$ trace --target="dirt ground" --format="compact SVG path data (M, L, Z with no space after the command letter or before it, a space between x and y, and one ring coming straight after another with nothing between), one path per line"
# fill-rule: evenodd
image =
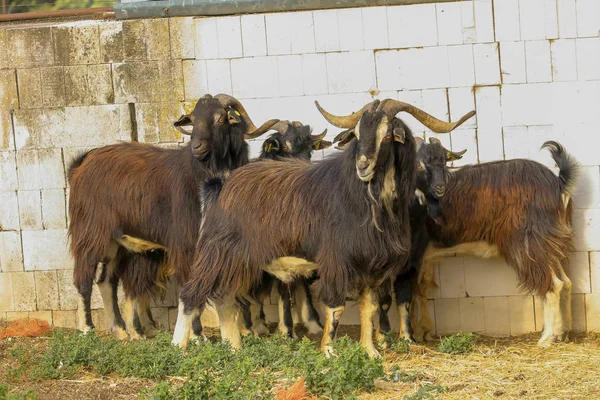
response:
M558 343L547 349L538 349L536 345L539 333L517 337L500 339L479 337L473 352L465 355L447 355L436 351L437 342L425 345L413 345L409 354L399 354L388 351L383 352L385 370L392 379L379 381L375 392L362 394L359 399L377 400L384 399L461 399L591 399L600 398L600 334L580 334L572 336L570 343ZM42 350L48 346L48 338L21 338L0 340L0 382L4 382L19 391L35 390L40 400L61 399L136 399L141 390L155 385L151 380L123 378L116 376L101 377L84 371L73 380L55 380L6 382L6 373L16 366L10 355L10 349L18 345L24 345ZM440 385L446 391L440 394L433 392L431 397L419 397L414 394L421 389ZM359 335L358 327L343 326L338 333L342 335L347 334L358 341ZM402 371L394 383L394 373L390 373L395 366ZM208 330L213 337L218 332Z

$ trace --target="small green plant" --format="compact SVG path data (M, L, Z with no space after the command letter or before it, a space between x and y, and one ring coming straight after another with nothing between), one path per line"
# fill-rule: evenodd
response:
M395 365L391 369L390 373L386 379L388 381L408 383L414 382L419 379L423 379L423 375L420 372L415 370L411 371L402 371L399 366Z
M408 353L410 350L410 343L407 339L398 337L393 331L390 331L385 334L385 341L387 345L388 349L398 353Z
M404 400L435 400L436 398L433 394L439 394L447 392L447 388L443 387L439 385L423 385L418 391L413 394L409 396L404 396Z
M26 392L22 393L15 393L9 394L10 390L11 390L9 386L0 383L0 400L37 400L37 393L30 390Z
M443 353L452 354L463 354L468 353L472 351L476 341L476 336L472 333L459 333L443 338L438 346L438 351Z

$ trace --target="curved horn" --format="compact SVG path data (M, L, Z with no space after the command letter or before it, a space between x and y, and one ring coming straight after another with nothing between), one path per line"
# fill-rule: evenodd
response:
M234 108L240 115L240 116L247 126L247 131L245 134L245 139L252 139L257 137L263 134L268 131L271 127L279 121L278 119L272 119L264 123L259 127L257 128L252 121L244 108L238 100L231 96L226 94L219 94L214 96L224 108L230 106Z
M397 114L402 111L408 112L410 114L435 133L447 133L453 130L470 118L475 115L475 111L473 110L466 114L455 123L442 121L434 117L422 110L407 103L392 99L386 99L381 103L381 108L391 119Z
M311 135L311 137L312 141L316 141L321 140L324 138L327 133L327 129L325 129L321 134L317 135Z
M350 134L354 134L354 129L349 129L342 131L341 131L338 135L337 134L333 140L333 143L337 143L338 142L346 139Z
M290 122L288 121L280 121L276 123L269 129L276 131L282 135L286 132L290 124Z
M440 145L444 151L445 154L448 161L452 161L456 160L461 159L464 154L466 153L467 149L458 152L454 152L445 148L442 144L440 140L436 138L430 137L429 140L430 144L432 144L436 143Z
M372 102L368 103L358 111L351 114L347 116L336 116L331 114L326 111L319 105L318 101L315 101L315 104L319 111L327 121L331 123L331 124L340 128L354 128L362 116L365 111L374 103Z
M190 135L191 137L192 133L193 132L185 130L182 126L175 126L176 129L180 132L185 135Z

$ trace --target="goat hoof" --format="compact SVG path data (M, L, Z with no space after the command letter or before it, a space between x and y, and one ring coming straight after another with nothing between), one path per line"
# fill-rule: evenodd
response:
M335 355L335 353L332 347L328 345L322 347L322 350L326 358L334 357Z
M369 357L374 358L381 358L381 356L379 352L373 347L372 347L365 349L367 352L369 356Z
M114 327L111 329L113 334L117 339L122 341L127 340L128 336L127 332L122 328L120 327Z

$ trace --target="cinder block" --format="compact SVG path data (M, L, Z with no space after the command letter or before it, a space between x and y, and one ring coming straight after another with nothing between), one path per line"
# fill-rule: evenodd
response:
M3 109L9 110L19 108L19 101L17 89L16 72L12 70L0 70L0 110Z
M461 257L451 257L443 260L439 268L441 294L442 298L458 298L465 297L465 280L463 258Z
M355 8L353 9L343 9L338 11L338 20L340 43L340 51L352 51L364 49L364 32L361 9Z
M600 250L600 235L595 234L600 231L600 209L589 209L585 210L579 209L575 209L573 215L573 228L575 232L574 238L576 251L596 251Z
M191 59L195 58L194 39L194 17L176 17L174 18L169 18L170 40L170 48L171 52L170 54L172 59Z
M219 93L232 94L232 86L230 66L230 60L206 60L207 68L209 93Z
M61 311L56 310L52 311L53 323L54 327L59 327L63 328L76 329L78 328L77 313L76 311Z
M64 129L64 110L61 108L49 108L47 109L33 109L15 110L14 115L15 141L16 149L50 148L54 146L56 136L61 135Z
M40 68L42 93L42 105L45 107L60 107L66 105L65 86L65 80L63 67L47 67L47 68Z
M23 271L23 259L21 243L21 237L19 231L0 231L0 272L8 272Z
M0 192L6 191L10 191L18 189L18 182L17 175L16 160L15 156L16 152L12 151L0 151Z
M452 87L472 87L475 83L475 74L473 54L473 49L472 45L463 45L461 46L448 46L447 50L448 54L449 75L450 85Z
M478 161L477 138L475 129L471 128L472 129L459 129L455 130L451 133L452 151L461 151L466 149L467 151L460 160L452 162L452 166L455 167L471 164L476 164Z
M326 57L329 93L341 93L366 92L375 87L376 83L375 70L375 65L372 52L368 51L362 51L360 52L338 53L328 53Z
M572 197L573 197L574 207L583 209L592 208L600 208L600 168L596 166L581 166L579 173L579 180Z
M87 80L89 95L89 104L93 105L110 104L114 103L114 99L115 97L112 84L111 64L99 64L97 65L91 65L87 67Z
M525 42L526 56L527 81L531 83L536 82L552 82L550 51L550 42L546 40L542 40L540 41L529 41Z
M61 188L65 188L65 176L62 161L61 149L36 149L34 150L23 150L17 152L17 160L19 188L23 190Z
M502 127L500 99L500 92L498 87L477 87L475 90L475 97L477 106L478 140L478 145L479 161L483 162L503 159L504 155L502 137Z
M266 56L267 54L266 34L265 21L265 16L260 14L241 15L241 32L243 47L243 52L245 57L260 56Z
M375 57L377 77L377 81L379 90L397 90L402 89L402 77L400 71L401 51L393 50L388 51L379 51L375 53Z
M447 91L444 89L430 89L428 90L423 90L421 94L422 98L422 103L423 109L440 120L447 121L449 117ZM438 139L448 148L451 146L450 135L441 135L433 134ZM430 136L432 134L430 129L425 128L426 135Z
M304 94L303 87L302 56L298 55L289 55L287 56L278 56L277 59L279 96L300 96Z
M41 310L50 310L59 309L59 295L56 271L37 271L34 273L35 279L35 289L37 296L37 307Z
M5 150L15 150L15 146L14 137L12 130L12 121L10 111L6 110L0 110L0 151Z
M76 288L73 283L73 270L56 270L57 276L58 288L60 307L61 310L76 310L78 306L78 302L79 296Z
M494 2L493 6L495 27L495 37L496 41L516 41L520 40L519 8L519 0L507 0L500 2Z
M114 62L122 62L124 58L123 41L123 21L107 21L99 25L99 34L100 60L105 63Z
M158 143L159 141L158 114L157 103L140 103L136 105L136 116L138 132L138 141L146 143Z
M387 10L388 17L389 41L391 48L406 48L426 46L434 46L438 45L437 38L436 9L434 4L424 4L420 5L400 6L390 6Z
M178 102L170 102L168 103L158 103L158 121L160 142L179 142L183 141L181 132L174 128L173 124L177 118L184 113L181 104Z
M525 42L501 42L500 45L501 65L502 81L504 83L523 83L527 82L526 69L525 46Z
M242 43L240 19L240 16L230 16L224 17L217 18L217 35L219 46L219 58L229 58L242 57Z
M53 321L52 320L52 312L50 311L33 311L28 313L29 318L33 319L37 319L43 321L45 321L49 323L49 325L52 325Z
M213 59L218 58L219 54L216 18L199 18L194 20L195 24L195 55L197 59Z
M600 331L600 293L594 293L585 295L586 309L586 325L588 331Z
M325 52L340 51L340 43L337 10L319 10L313 12L314 28L314 32L316 52Z
M65 193L64 189L46 189L41 192L43 228L46 229L66 229L66 222Z
M587 252L573 252L571 255L569 266L566 272L572 283L572 293L576 294L583 293L591 293L590 270L590 260Z
M466 290L467 295L473 297L502 296L522 295L518 288L518 282L512 268L505 263L503 259L499 258L488 259L488 260L476 257L464 257L464 267Z
M313 95L326 94L328 90L326 60L326 56L323 54L306 54L301 56L302 58L302 74L303 90L305 95Z
M462 12L462 5L459 1L458 3L440 3L436 4L437 26L438 42L440 45L463 44L463 27L461 18Z
M577 38L577 21L576 0L557 0L558 28L560 38Z
M450 114L450 120L455 121L457 120L468 112L475 109L475 96L472 89L467 87L462 88L452 88L448 89L448 102ZM460 129L473 128L477 126L477 116L475 115L463 124L461 125ZM453 138L455 131L454 131L451 134Z
M381 49L389 47L387 12L386 7L369 7L367 8L361 8L364 33L364 49ZM317 36L317 42L319 39Z
M25 319L29 318L29 312L25 311L9 311L7 312L6 313L6 321L13 321L21 319Z
M83 65L78 66L68 66L64 67L64 80L65 100L66 106L76 106L89 104L89 95L87 81L87 66Z
M473 3L475 14L476 41L479 43L489 43L494 42L494 26L492 4L492 0L480 0Z
M500 72L499 61L498 46L497 42L492 44L477 44L473 45L473 50L475 69L475 80L478 85L492 85L500 83Z
M266 32L268 55L274 55L313 53L315 50L315 41L312 12L296 12L294 13L289 13L267 14L265 18L266 20Z
M84 24L80 23L74 24L66 24L52 27L52 32L54 40L55 60L55 65L65 65L94 64L100 62L99 24L95 21L90 21Z
M487 335L499 337L510 336L510 328L509 297L484 297L484 311L486 328L485 333Z
M571 39L567 39L563 40L556 40L551 42L552 81L573 81L577 80L577 63L572 61L577 59L576 52L576 41Z
M600 252L590 252L589 255L590 259L591 281L591 289L593 293L600 293Z
M168 308L166 307L158 307L156 308L151 308L151 310L153 318L157 325L160 330L167 330L169 329L169 325Z
M383 88L380 84L380 89L388 90L393 89L422 89L445 88L449 86L450 82L448 51L446 46L407 50L398 52L402 86L399 88Z
M19 93L20 105L21 108L30 108L41 107L42 103L41 77L39 68L33 68L31 69L18 69L17 72Z
M67 269L72 268L73 261L69 252L67 233L64 229L56 230L32 231L24 231L22 234L25 270L44 270Z
M533 296L508 296L509 304L509 311L510 333L511 336L515 336L524 334L535 331L535 313Z
M184 91L186 100L198 99L208 92L208 86L206 65L206 61L202 60L184 60L183 63Z
M557 9L556 0L531 0L527 1L523 1L519 3L520 7L519 14L520 18L521 40L532 40L553 39L558 37Z
M503 133L504 155L506 160L520 158L530 158L529 148L528 131L527 127L523 126L516 127L503 127Z
M123 38L124 60L129 61L156 60L163 60L169 58L170 54L169 23L167 19L143 19L139 20L129 20L123 22Z
M42 221L41 198L41 194L39 190L30 190L26 191L18 191L19 211L19 217L22 230L39 230L43 229Z
M17 231L20 229L19 212L19 207L17 197L17 193L13 191L0 192L0 203L2 206L0 209L0 231Z
M600 80L600 37L594 38L576 39L577 64L578 76L578 80L583 81ZM598 9L600 15L600 6Z
M54 58L52 34L50 27L46 27L34 28L28 25L21 26L14 29L6 30L0 38L0 47L7 56L4 62L4 68L16 67L17 68L28 68L54 65Z
M12 283L11 274L5 272L0 274L0 311L4 312L7 311L14 311L14 305L12 291Z
M578 37L597 37L600 31L600 3L594 0L577 0L577 31Z
M14 306L15 311L35 311L36 309L35 281L33 272L12 272L11 275Z
M113 83L115 90L115 103L131 103L161 101L160 96L160 91L158 88L160 80L166 80L164 76L160 76L157 62L131 62L129 63L119 63L113 64Z
M501 96L502 102L502 117L504 126L537 125L543 125L553 122L553 116L547 111L553 109L552 103L555 87L545 83L538 84L503 85Z
M461 330L459 299L435 299L435 312L436 330L438 335L444 335L456 333Z
M460 330L463 332L469 332L480 333L485 331L485 322L483 298L475 297L471 297L458 299L460 314Z
M585 297L590 294L575 294L571 296L572 320L572 331L577 332L586 332L587 330L586 316Z
M70 107L65 108L65 126L64 135L54 137L55 145L65 147L76 147L97 146L101 145L112 144L119 140L121 136L121 111L119 105L98 105L100 106Z

